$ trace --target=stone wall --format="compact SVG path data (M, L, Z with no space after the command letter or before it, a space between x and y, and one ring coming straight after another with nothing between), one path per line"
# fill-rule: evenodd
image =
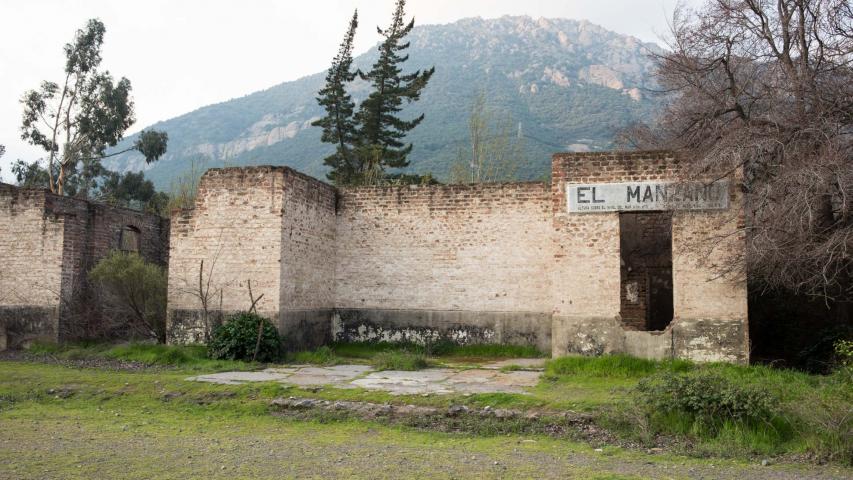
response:
M533 343L546 350L550 348L550 279L548 275L551 254L550 191L544 183L508 183L499 184L346 188L342 190L339 198L335 279L337 317L334 328L337 338L351 340L374 339L422 341L426 338L449 338L461 342Z
M139 231L141 254L150 261L165 265L167 258L168 224L157 216L52 194L42 189L24 189L0 183L0 321L0 335L5 331L8 344L13 347L40 338L53 341L85 338L104 333L99 331L102 311L86 278L87 272L111 250L119 248L122 230L129 226Z

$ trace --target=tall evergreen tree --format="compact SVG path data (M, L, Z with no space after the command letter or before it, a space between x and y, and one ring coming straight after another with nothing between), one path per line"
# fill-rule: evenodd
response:
M410 103L419 99L421 91L427 84L434 72L434 68L403 75L401 66L409 57L402 53L411 45L403 40L414 26L414 17L409 23L405 23L405 0L397 0L395 9L390 26L384 30L377 28L379 34L385 38L379 46L379 58L367 74L359 72L360 77L371 84L372 92L361 104L355 119L358 128L356 144L357 165L361 173L359 183L373 183L385 177L385 168L402 168L408 166L407 156L412 151L412 144L407 145L402 141L406 134L424 120L423 114L408 122L395 115L402 109L403 101Z
M336 151L324 159L324 164L332 169L326 176L337 185L354 184L359 172L352 147L355 140L356 129L353 117L355 104L346 90L347 84L355 79L356 73L351 72L353 43L358 23L356 9L354 13L343 41L326 75L326 86L319 92L318 103L326 109L326 116L311 124L322 128L321 141L336 145Z

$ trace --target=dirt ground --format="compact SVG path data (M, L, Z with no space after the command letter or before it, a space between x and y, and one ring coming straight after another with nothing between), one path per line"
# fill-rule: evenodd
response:
M64 414L9 416L0 414L0 479L130 478L419 478L523 478L614 479L633 478L750 479L849 478L849 471L833 467L745 464L640 454L610 449L599 452L572 442L516 436L485 438L408 431L355 422L323 424L280 420L243 425L190 420L185 428L174 429L170 422L160 426L156 416L146 425L126 424L120 416L104 411L105 419L93 422L70 411Z

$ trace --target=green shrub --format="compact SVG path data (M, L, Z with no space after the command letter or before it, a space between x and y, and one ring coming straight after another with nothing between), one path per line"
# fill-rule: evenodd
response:
M274 361L281 358L282 350L282 344L278 332L269 320L250 312L243 312L230 317L213 331L208 348L208 353L211 358L225 360L252 360L255 351L258 334L259 325L262 321L262 332L256 360L261 362Z
M664 372L641 380L636 387L637 401L654 414L684 416L689 420L715 429L730 421L752 423L769 422L777 411L779 402L771 393L764 388L747 384L736 383L724 376L709 372L701 372L693 374L682 374L671 372Z
M379 352L372 360L373 366L378 370L396 370L411 371L420 370L428 367L429 365L424 354L418 352L396 351Z
M166 343L166 307L167 275L163 267L147 262L138 254L113 251L96 265L89 273L89 278L100 287L107 315L113 319L114 323L121 321L112 327L138 332L156 339L160 343Z

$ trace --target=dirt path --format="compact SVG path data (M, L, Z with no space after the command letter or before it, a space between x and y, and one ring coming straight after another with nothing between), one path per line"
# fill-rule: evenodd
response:
M121 416L94 423L69 411L64 415L11 415L0 413L0 479L38 478L353 478L562 478L597 479L652 478L739 479L850 478L850 471L834 467L761 465L644 455L616 450L599 452L572 442L516 436L484 438L415 432L356 422L323 424L281 420L234 424L189 420L183 427L175 427L172 421L154 417L144 424L124 424Z

